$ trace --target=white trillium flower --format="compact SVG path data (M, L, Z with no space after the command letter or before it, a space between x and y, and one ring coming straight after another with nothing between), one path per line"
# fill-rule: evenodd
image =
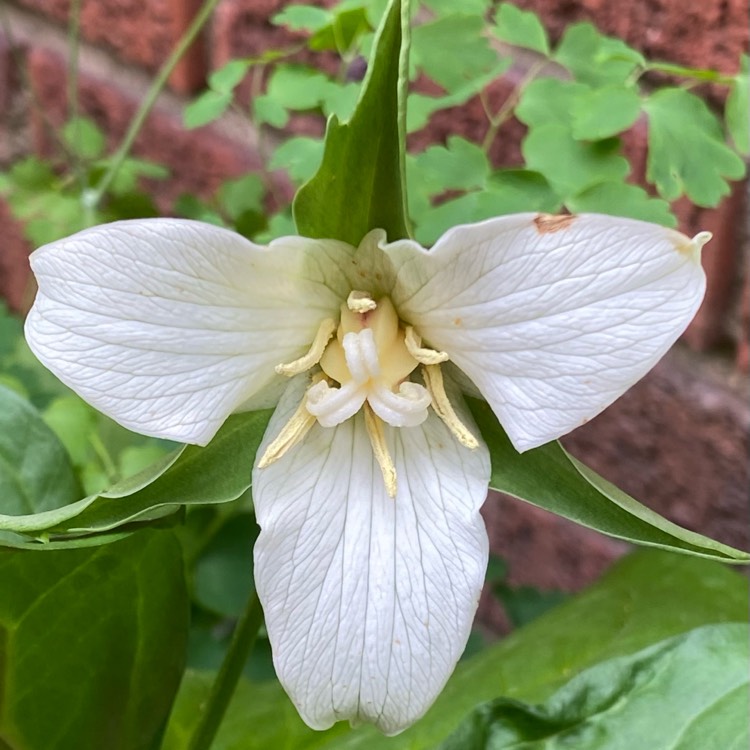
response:
M674 231L638 221L595 215L556 217L523 213L450 229L429 252L410 239L388 243L381 229L370 232L357 249L338 241L283 237L263 248L228 230L191 221L160 219L119 222L91 229L43 247L31 256L40 291L25 326L28 343L42 362L89 403L130 429L149 435L205 446L231 412L277 403L253 469L253 498L261 533L255 548L255 576L279 677L307 724L320 730L341 719L371 722L387 733L400 732L423 714L441 690L465 647L484 579L489 545L480 513L490 478L489 454L444 363L449 361L490 405L519 452L556 439L596 415L649 370L686 327L701 301L705 283L699 255L708 233L690 239Z

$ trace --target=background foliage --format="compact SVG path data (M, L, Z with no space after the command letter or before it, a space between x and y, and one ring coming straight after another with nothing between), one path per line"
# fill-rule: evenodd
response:
M375 95L362 94L363 71L385 3L345 0L332 8L290 5L273 20L302 34L293 48L267 51L261 58L233 60L210 77L208 90L184 110L187 127L205 126L231 108L247 116L261 135L264 171L225 182L208 201L186 194L174 206L176 214L221 224L259 242L300 229L356 240L377 212L378 200L328 230L323 193L342 203L347 193L330 193L329 166L344 163L351 181L370 170L393 211L378 219L396 236L411 226L416 239L428 245L450 226L516 211L598 211L675 225L669 202L684 195L699 206L715 206L745 170L740 154L748 154L747 57L735 77L646 60L635 50L585 24L572 25L554 47L537 17L508 3L427 1L415 8L411 63L391 57L369 74ZM249 491L251 462L269 412L232 417L209 447L185 448L131 434L90 408L38 364L22 340L21 322L0 308L0 543L0 739L0 745L17 750L94 747L185 749L236 620L252 592L252 546L258 532ZM553 748L562 735L586 747L615 747L625 730L632 747L667 713L681 712L662 740L680 750L705 746L705 736L721 736L724 748L747 745L744 621L747 602L742 578L715 563L649 551L625 560L590 591L568 600L560 593L509 587L500 562L489 569L491 587L520 629L501 643L487 645L479 632L437 704L418 725L395 739L339 725L322 734L304 727L273 676L268 641L260 637L216 744L216 750L263 748ZM0 188L33 244L42 244L104 220L157 215L143 180L167 179L164 167L129 156L120 164L101 201L91 199L114 162L95 123L75 116L60 133L58 158L28 157L0 176ZM505 449L497 424L475 404L484 434L494 434L493 485L625 539L729 560L740 554L668 524L549 445L524 459L543 467L532 472ZM404 132L390 132L379 151L369 147L368 136L404 112L394 81L405 73L412 84L404 130L419 135L433 114L480 96L487 119L487 135L478 143L456 134L404 158L408 192L408 223L380 162L395 163ZM622 149L622 135L645 121L648 135L648 191L628 181L631 169ZM526 126L521 163L497 169L490 159L493 146L513 116ZM491 84L525 59L517 87L501 107L492 109ZM728 88L726 111L718 116L694 91L704 81ZM293 118L314 135L288 137L284 130ZM283 197L312 177L293 208ZM623 730L614 705L638 715ZM187 668L167 727L169 712L185 662ZM654 73L668 73L675 84L655 83ZM323 121L330 115L328 142L324 146ZM386 30L398 46L398 24ZM557 486L570 489L568 508ZM68 689L74 673L82 689ZM698 674L688 701L684 692Z

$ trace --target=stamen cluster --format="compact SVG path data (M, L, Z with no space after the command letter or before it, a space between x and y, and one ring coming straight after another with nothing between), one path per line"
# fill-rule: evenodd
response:
M353 291L342 306L339 323L330 318L322 321L309 351L299 359L276 367L276 372L290 377L320 366L295 413L261 458L258 467L263 468L279 458L302 439L317 421L322 427L334 427L363 410L368 435L389 495L395 498L397 490L396 470L385 439L384 423L396 427L414 427L426 421L430 405L463 445L472 449L478 446L477 440L459 419L446 393L440 364L448 360L447 353L422 347L421 339L412 326L402 324L390 299L386 297L376 300L366 292ZM408 379L420 365L424 385Z

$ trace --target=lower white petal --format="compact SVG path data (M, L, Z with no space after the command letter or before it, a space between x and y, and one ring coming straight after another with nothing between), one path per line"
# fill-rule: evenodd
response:
M279 678L306 722L320 730L340 720L375 723L384 733L393 734L405 729L425 712L445 684L465 646L483 582L488 554L487 534L478 511L486 496L490 468L485 445L473 452L459 445L434 413L419 427L397 429L386 426L386 438L398 471L398 493L395 500L387 495L361 414L329 430L316 424L303 442L271 466L253 473L254 502L261 533L255 548L255 575ZM300 383L291 384L268 427L266 443L279 431L301 398Z
M232 232L208 224L170 219L124 221L96 227L38 249L30 259L40 290L26 323L26 338L39 359L84 399L126 427L142 433L205 445L228 415L276 378L274 365L298 357L311 342L321 319L335 315L349 288L338 268L351 249L342 243L291 238L277 240L263 248Z
M453 228L428 252L408 240L384 247L398 269L393 300L403 319L411 323L429 346L447 351L452 361L474 382L492 407L517 449L526 450L561 436L599 413L648 371L684 330L701 302L706 281L700 264L700 247L708 237L700 234L694 241L670 229L630 219L598 215L554 216L518 214Z

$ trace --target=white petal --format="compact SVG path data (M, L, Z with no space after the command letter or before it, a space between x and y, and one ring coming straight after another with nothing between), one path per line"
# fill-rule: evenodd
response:
M208 442L226 417L274 379L274 365L299 357L311 341L322 318L336 314L349 289L337 268L352 249L342 243L282 238L263 248L228 230L197 222L167 219L119 222L90 229L38 249L30 259L40 290L26 324L26 337L33 351L46 366L87 401L128 428L146 434L200 444Z
M517 449L525 450L559 437L595 416L638 380L657 362L690 322L701 301L706 283L700 264L700 247L709 237L701 234L694 242L673 230L634 220L596 215L557 218L523 213L449 230L428 253L413 242L400 241L385 248L399 269L393 300L401 316L412 324L430 346L447 351L452 361L472 379L494 410Z
M336 428L314 426L304 441L271 466L253 473L254 502L261 533L255 547L255 575L279 678L305 720L312 728L323 729L337 721L372 722L389 735L403 730L423 714L441 690L466 644L484 578L488 552L487 534L478 511L486 496L490 462L485 445L473 452L459 445L434 413L419 427L397 429L386 425L386 438L398 471L398 495L390 499L372 452L361 412ZM276 435L302 396L294 383L279 405L267 431L266 443Z

